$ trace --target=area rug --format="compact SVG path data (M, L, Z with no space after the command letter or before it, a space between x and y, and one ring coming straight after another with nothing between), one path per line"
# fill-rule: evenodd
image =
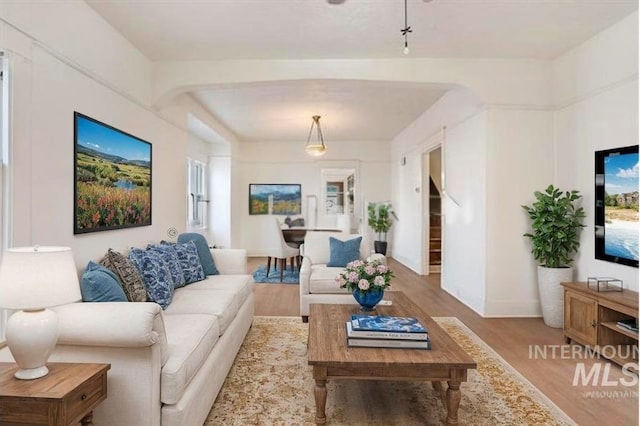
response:
M306 352L308 325L301 322L300 318L284 317L256 317L245 341L204 425L314 425L315 409L313 390L312 368L308 365ZM462 396L458 414L461 425L571 425L576 424L461 322L456 318L434 318L478 364L477 370L469 370L468 381L461 384ZM326 412L328 425L441 425L446 415L440 397L429 382L412 382L329 380Z
M254 281L257 283L274 283L297 284L299 283L299 269L296 267L294 267L292 272L290 267L285 268L282 281L280 279L280 270L274 270L272 265L272 267L268 277L267 276L267 265L260 265L253 274Z

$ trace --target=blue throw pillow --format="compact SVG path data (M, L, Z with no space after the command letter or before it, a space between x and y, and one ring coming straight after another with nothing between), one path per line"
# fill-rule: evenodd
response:
M160 244L158 245L148 245L147 250L156 251L165 263L170 272L175 288L183 287L186 283L183 271L182 270L178 256L173 246Z
M113 301L120 302L128 302L127 298L117 277L112 271L91 261L90 261L82 276L80 287L83 301L86 302L109 302Z
M360 259L360 246L362 238L361 236L350 240L342 241L333 237L329 237L330 249L330 257L327 266L332 267L345 267L350 262Z
M173 296L174 286L170 273L163 260L157 252L150 250L143 250L136 248L132 248L129 254L129 258L133 263L140 273L144 285L148 295L151 300L157 303L165 310L171 302Z
M181 244L177 244L161 241L161 245L168 245L173 247L178 257L185 280L185 284L188 284L199 281L204 280L206 277L200 261L195 243L191 241Z
M207 242L205 238L201 234L195 233L183 233L178 236L177 243L185 243L192 240L196 245L201 264L204 271L205 275L219 275L219 272L216 267Z

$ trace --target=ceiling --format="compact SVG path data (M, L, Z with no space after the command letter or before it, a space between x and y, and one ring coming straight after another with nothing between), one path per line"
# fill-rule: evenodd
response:
M152 61L247 59L404 58L401 31L404 26L404 9L402 0L85 0L88 4ZM313 114L322 115L321 123L326 140L390 140L422 113L443 94L446 88L429 85L414 85L331 80L316 80L250 84L193 91L193 96L242 141L275 140L305 141ZM413 30L408 39L410 51L409 58L428 57L465 58L520 58L553 59L638 9L638 0L408 0L408 23ZM306 130L301 128L301 117L307 117Z
M232 129L238 138L243 141L271 140L276 141L295 141L306 140L311 126L313 115L321 115L320 124L325 138L332 140L391 140L445 93L446 89L436 85L428 85L340 80L298 80L294 81L253 84L200 91L194 94L195 98L208 108L227 128ZM252 119L244 121L243 116Z

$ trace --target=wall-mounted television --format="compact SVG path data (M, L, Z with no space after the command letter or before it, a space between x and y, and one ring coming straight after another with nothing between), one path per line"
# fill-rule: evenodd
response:
M595 258L638 268L639 252L639 238L638 199L639 181L638 167L639 154L638 145L599 151L595 151Z

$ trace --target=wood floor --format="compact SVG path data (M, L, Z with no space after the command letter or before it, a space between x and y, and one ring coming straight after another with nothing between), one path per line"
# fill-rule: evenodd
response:
M546 327L540 318L516 318L484 319L440 288L440 275L420 276L392 259L388 261L395 274L392 284L392 290L403 291L432 317L455 316L463 322L579 425L598 425L633 426L638 425L638 395L637 376L625 376L620 367L600 360L580 359L571 356L571 347L562 347L563 341L562 330ZM285 284L255 284L256 303L255 316L299 316L299 290L297 285ZM578 364L583 362L585 373L595 372L591 367L599 363L600 371L596 386L591 385L593 377L583 386L580 380L574 387L574 377ZM249 258L249 268L252 272L261 264L266 264L266 258ZM576 347L575 356L586 354L580 347ZM636 382L634 387L620 385L620 379L625 383ZM547 356L542 356L545 347Z

